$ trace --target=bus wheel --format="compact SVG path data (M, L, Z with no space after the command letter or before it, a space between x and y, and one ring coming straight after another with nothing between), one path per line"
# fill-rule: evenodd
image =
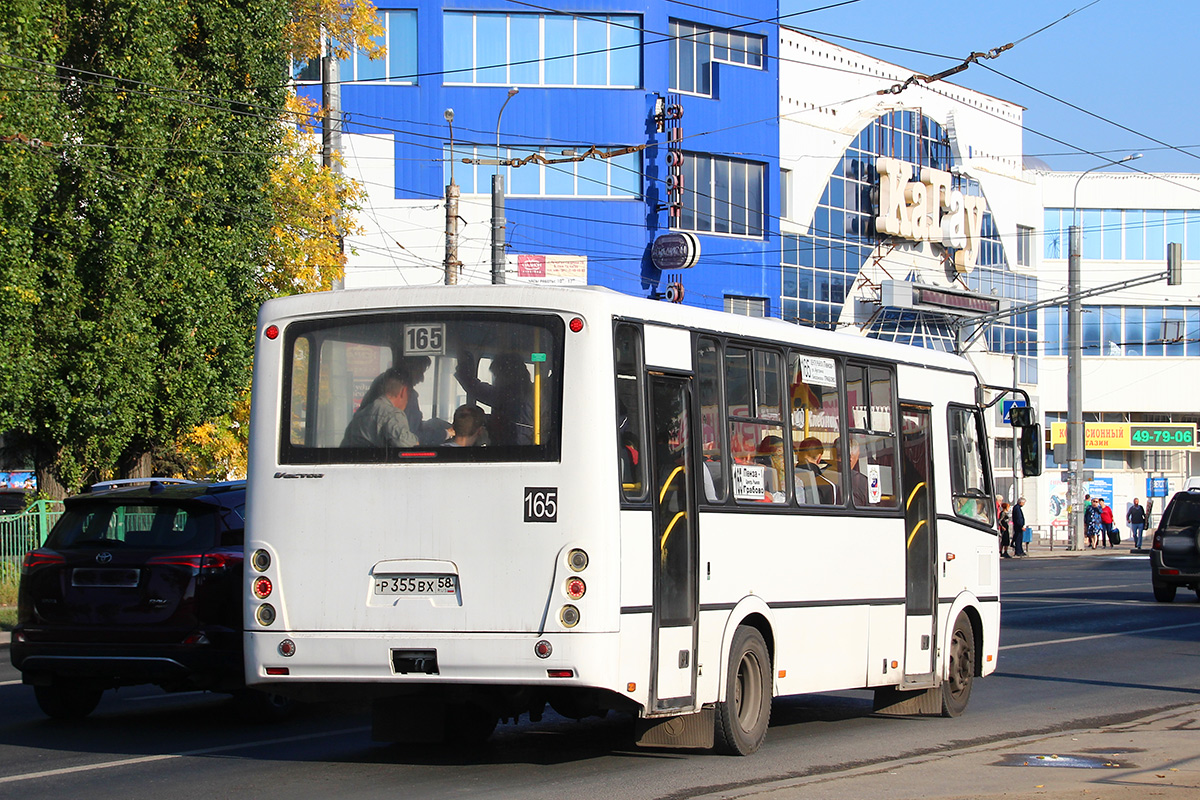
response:
M975 665L975 642L973 628L970 620L965 613L960 613L955 621L950 639L948 679L942 683L942 717L956 717L961 715L967 707L974 679Z
M772 696L771 667L767 648L760 631L748 626L738 626L732 642L724 701L717 705L715 724L715 747L718 752L734 755L749 755L757 750L765 738L770 716Z
M56 685L34 687L36 701L40 709L49 717L60 720L80 720L89 715L97 706L103 693L103 689L85 686Z

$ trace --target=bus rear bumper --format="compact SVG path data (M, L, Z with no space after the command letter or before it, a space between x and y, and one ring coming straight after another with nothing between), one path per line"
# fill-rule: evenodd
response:
M246 633L246 678L249 685L271 684L279 687L290 683L419 685L446 684L533 686L586 686L623 692L628 685L618 677L619 633L488 634L362 633L255 631ZM286 639L293 645L281 648Z

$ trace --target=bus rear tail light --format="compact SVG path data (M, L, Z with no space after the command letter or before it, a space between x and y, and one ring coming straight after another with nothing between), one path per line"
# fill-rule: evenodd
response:
M264 330L264 334L268 340L272 340L276 339L279 334L279 330L277 326L273 324L271 324Z
M584 321L579 317L574 317L569 322L569 328L572 333L577 333L581 332L584 326Z
M265 626L270 626L276 620L276 612L272 605L268 604L261 604L256 611L256 618L259 623Z
M265 670L266 675L271 676L286 676L290 674L290 669L286 667L266 667Z
M561 608L559 616L561 624L567 628L573 628L580 622L580 612L574 605L566 605Z
M571 669L549 669L547 671L548 677L555 678L570 678L574 677L574 671Z
M251 558L251 562L254 569L260 572L266 571L271 566L271 559L270 555L266 550L258 549L253 554Z
M539 640L534 646L534 651L536 656L543 659L547 658L553 653L553 648L550 642L546 640Z
M566 582L565 590L568 596L573 600L578 600L583 597L586 592L586 586L584 581L578 577L571 577Z
M589 558L586 552L581 549L573 549L568 553L567 560L568 565L573 572L581 572L588 566Z
M271 580L264 576L257 577L253 584L253 591L256 597L260 599L265 599L270 596L273 588Z

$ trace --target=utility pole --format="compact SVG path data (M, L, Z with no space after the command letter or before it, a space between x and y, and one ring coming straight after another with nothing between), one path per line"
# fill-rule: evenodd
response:
M324 168L331 170L340 177L342 173L341 148L342 120L340 94L340 85L339 62L332 48L332 41L326 37L325 38L321 63L323 120L322 121L322 163ZM337 290L344 288L344 279L339 278L332 281L332 289ZM339 252L344 253L344 241L339 233Z
M444 275L445 285L457 285L461 264L458 258L458 204L460 192L454 178L454 163L455 159L453 129L454 110L448 107L443 114L449 126L450 134L450 181L446 188L446 237Z
M505 200L504 177L499 171L500 164L503 160L500 154L500 127L502 115L507 104L519 91L518 87L513 87L508 90L507 96L498 113L496 132L496 169L492 177L492 235L491 272L492 284L505 284L505 231L506 225L504 205Z

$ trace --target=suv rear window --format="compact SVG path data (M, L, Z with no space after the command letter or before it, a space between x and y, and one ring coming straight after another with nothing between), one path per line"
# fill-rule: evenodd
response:
M204 548L238 543L218 540L218 517L216 508L173 504L97 504L74 505L65 512L48 537L47 546L54 549L65 549L95 545L109 547L119 543L138 548L169 550L188 548Z
M1173 499L1168 512L1166 523L1167 527L1188 527L1200 524L1200 493L1180 494Z

